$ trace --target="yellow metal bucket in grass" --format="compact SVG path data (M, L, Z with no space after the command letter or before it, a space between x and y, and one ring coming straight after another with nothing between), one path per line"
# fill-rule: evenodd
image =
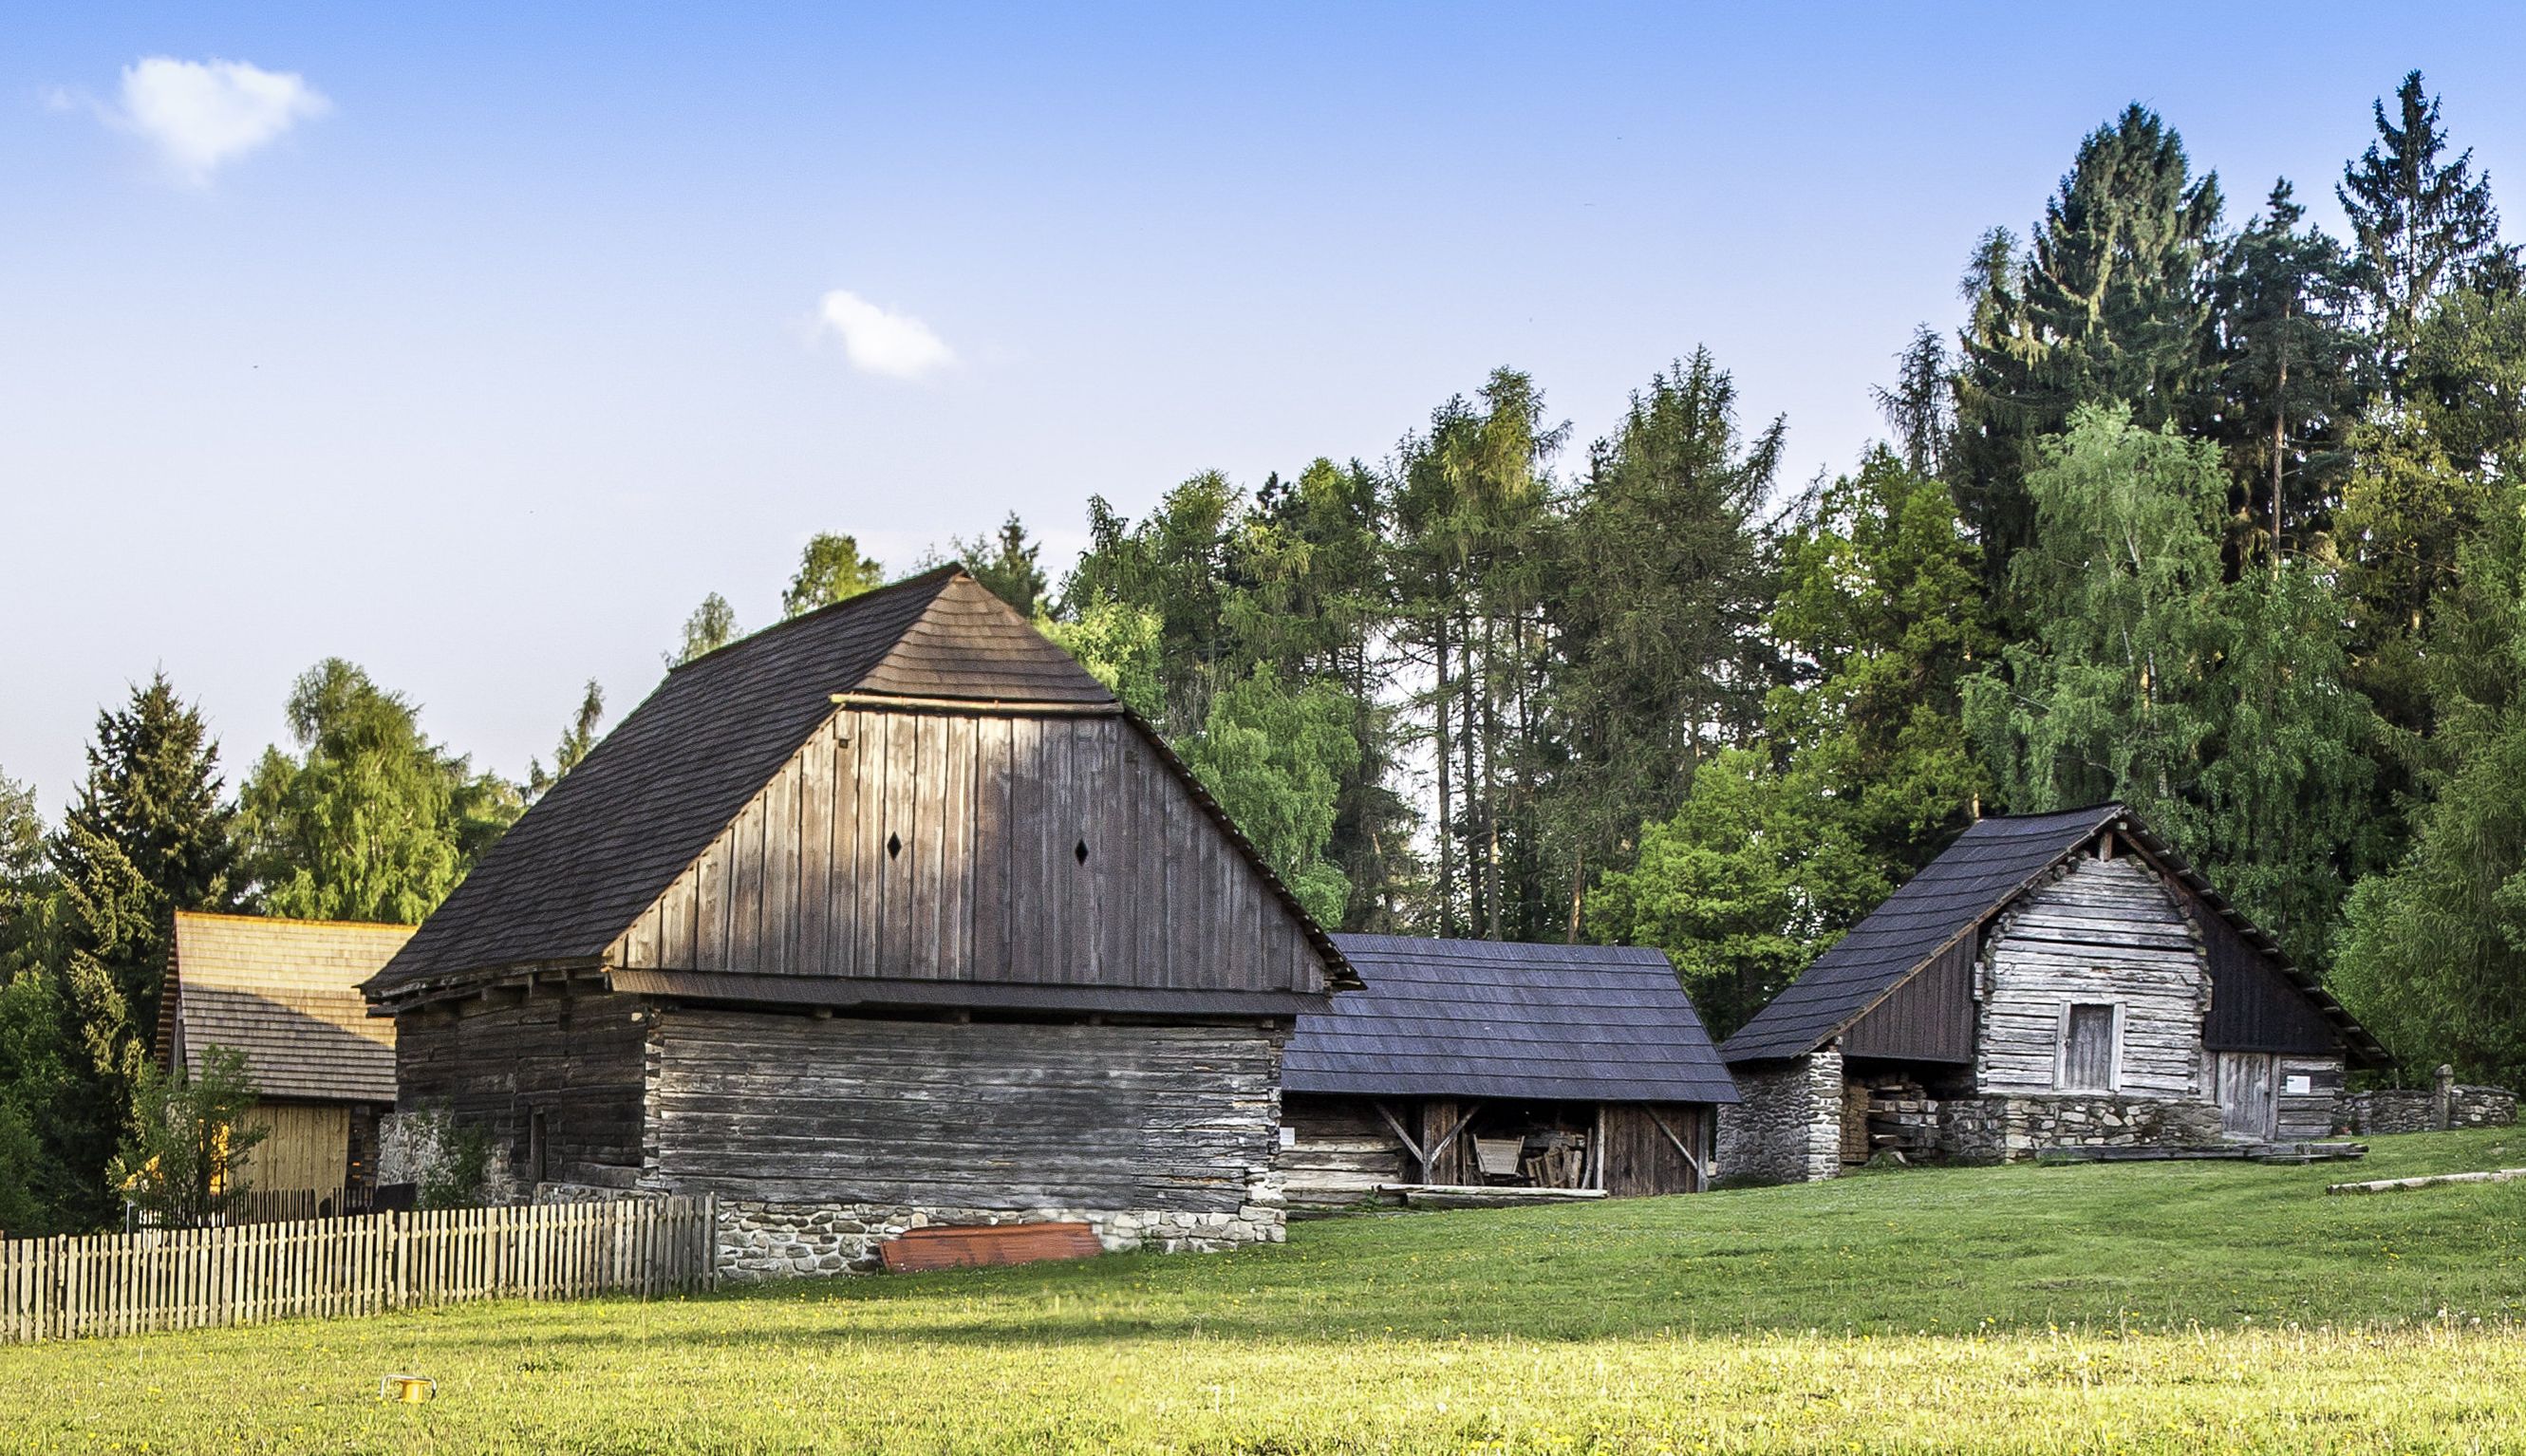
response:
M405 1375L393 1375L380 1379L379 1399L409 1403L417 1403L435 1398L435 1381L425 1377Z

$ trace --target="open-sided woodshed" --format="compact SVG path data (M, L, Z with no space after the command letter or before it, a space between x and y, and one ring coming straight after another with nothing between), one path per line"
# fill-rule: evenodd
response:
M1364 985L1302 1019L1285 1061L1282 1167L1290 1202L1337 1206L1406 1188L1481 1190L1483 1196L1697 1192L1710 1179L1715 1110L1737 1099L1734 1084L1665 956L1651 949L1352 935L1335 937Z

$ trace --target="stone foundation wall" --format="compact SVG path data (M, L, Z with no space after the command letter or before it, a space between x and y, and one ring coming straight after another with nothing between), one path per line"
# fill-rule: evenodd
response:
M1733 1069L1742 1102L1719 1107L1716 1178L1785 1183L1835 1178L1840 1172L1844 1105L1843 1059L1839 1050L1825 1049L1792 1061Z
M1155 1210L1100 1211L1050 1208L1021 1211L935 1208L873 1204L804 1204L722 1201L719 1213L719 1272L724 1280L750 1281L790 1277L876 1273L883 1267L878 1245L914 1228L980 1226L1046 1222L1077 1222L1090 1225L1107 1251L1216 1252L1285 1239L1284 1208L1277 1204L1249 1203L1233 1213Z
M2222 1141L2220 1109L2211 1102L2096 1095L2016 1095L1956 1098L1939 1104L1941 1154L1957 1163L1989 1163L2028 1159L2049 1148L2205 1145Z

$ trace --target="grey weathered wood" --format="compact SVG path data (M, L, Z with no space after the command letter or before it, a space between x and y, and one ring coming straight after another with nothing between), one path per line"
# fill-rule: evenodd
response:
M846 708L668 889L616 947L617 964L645 969L1309 991L1323 988L1323 967L1305 929L1180 780L1154 762L1133 727L1117 717L1043 719L885 713Z
M1277 1032L1250 1025L1124 1027L874 1022L684 1007L661 1025L662 1064L655 1105L655 1180L678 1189L782 1201L920 1203L967 1208L1168 1208L1230 1212L1244 1202L1249 1176L1269 1163L1275 1131Z
M1977 1080L1985 1092L2048 1092L2064 1089L2061 1041L2067 1006L2100 1003L2122 1007L2120 1042L2111 1089L2124 1095L2185 1098L2204 1095L2198 1048L2207 981L2189 925L2155 875L2138 860L2075 859L2060 878L2030 892L1987 936L1983 958L1984 1001Z

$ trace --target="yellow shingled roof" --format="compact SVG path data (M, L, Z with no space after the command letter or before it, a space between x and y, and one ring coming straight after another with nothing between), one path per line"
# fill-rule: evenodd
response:
M220 1044L241 1050L263 1094L270 1098L391 1103L395 1098L394 1034L391 1020L369 1017L360 985L383 966L413 933L412 926L298 921L250 916L178 913L163 1015L162 1056L171 1061L179 1049L188 1069L198 1069L204 1047Z

